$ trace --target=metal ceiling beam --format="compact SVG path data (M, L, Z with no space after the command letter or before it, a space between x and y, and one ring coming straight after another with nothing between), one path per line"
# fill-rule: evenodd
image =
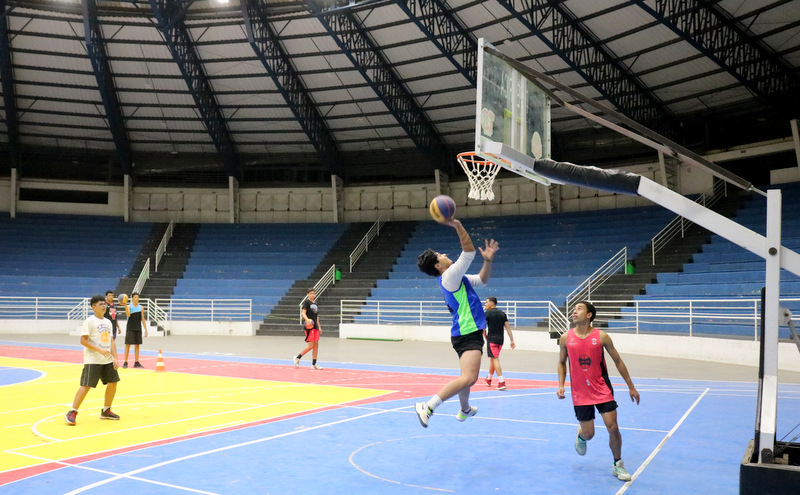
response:
M111 132L123 173L130 175L132 171L132 155L130 142L125 127L124 119L117 95L103 35L98 17L98 12L96 0L82 0L86 49L92 64L98 87L105 110L108 126Z
M248 40L296 118L318 152L322 163L333 173L341 176L343 162L335 139L298 73L280 44L277 35L268 21L267 10L264 0L241 0L241 6Z
M5 15L6 11L6 0L0 0L0 11L3 15L0 19L0 80L2 80L2 85L5 113L5 120L8 138L8 152L10 159L10 168L17 168L19 165L18 160L20 148L19 125L16 103L16 96L14 86L14 79L11 60L11 46L8 28L8 16Z
M796 97L800 86L800 76L772 50L753 37L726 12L710 1L688 2L681 0L655 0L655 9L642 0L632 0L639 6L729 73L761 100L777 106L785 105L786 101L778 97L785 95Z
M455 16L438 0L398 0L397 4L432 42L441 50L469 82L472 86L477 87L477 42L473 39Z
M564 7L563 2L555 0L496 0L551 49L624 115L669 137L677 137L680 132L673 115L660 100L645 87L615 56L605 49L600 41L587 29ZM552 31L552 40L542 33L541 26L549 26Z
M392 71L388 62L363 28L359 19L349 9L334 10L329 13L323 12L317 0L302 0L311 13L317 14L320 22L397 120L416 146L430 161L432 168L438 168L449 159L446 144L410 92L404 87L400 78Z
M195 49L193 41L182 18L185 13L185 6L195 0L181 2L177 0L149 0L149 4L158 22L158 28L164 37L168 47L184 78L197 106L205 126L221 158L229 176L241 180L241 166L235 149L235 145L200 59Z

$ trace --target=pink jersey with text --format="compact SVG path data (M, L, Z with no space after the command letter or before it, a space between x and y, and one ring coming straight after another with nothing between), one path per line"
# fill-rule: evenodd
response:
M614 400L613 389L608 374L604 356L604 349L600 340L600 331L594 327L585 338L581 338L576 335L573 329L568 330L566 347L570 366L570 378L573 404L578 406L604 403Z

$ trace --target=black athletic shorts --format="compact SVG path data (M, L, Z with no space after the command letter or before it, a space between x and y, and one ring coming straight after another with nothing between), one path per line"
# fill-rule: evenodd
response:
M574 406L576 417L579 421L589 421L595 419L595 408L602 414L616 410L618 406L615 400L594 405L590 405Z
M107 364L84 364L83 370L81 376L80 385L94 388L97 386L98 380L102 380L103 384L119 382L120 378L112 362Z
M455 337L451 337L451 342L459 357L459 359L466 350L478 350L482 352L484 344L484 340L483 333L479 330L468 334Z
M125 337L125 345L142 345L143 341L142 335L143 333L141 329L139 330L130 330L126 332Z

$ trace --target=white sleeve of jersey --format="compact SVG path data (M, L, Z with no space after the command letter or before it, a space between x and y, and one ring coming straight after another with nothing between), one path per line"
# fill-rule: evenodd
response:
M475 257L475 252L466 252L462 251L457 260L446 270L442 276L442 284L444 288L450 292L454 292L458 290L461 284L462 277L465 275L467 270Z

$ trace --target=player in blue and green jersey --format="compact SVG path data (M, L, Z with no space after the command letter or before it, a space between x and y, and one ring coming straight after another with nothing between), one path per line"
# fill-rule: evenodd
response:
M452 218L443 222L444 225L454 228L458 235L462 251L455 263L445 254L428 249L418 256L418 267L426 274L437 277L446 303L452 315L451 342L459 357L461 373L460 377L448 383L428 401L415 404L415 409L422 427L427 427L428 421L434 410L446 400L458 393L461 408L456 418L461 421L476 414L478 408L469 405L470 388L478 379L484 341L483 332L486 328L486 320L481 300L475 292L475 287L484 287L490 278L493 258L500 245L493 239L485 240L485 248L479 248L483 259L483 265L478 275L466 275L467 270L475 257L476 251L471 239L459 220Z

